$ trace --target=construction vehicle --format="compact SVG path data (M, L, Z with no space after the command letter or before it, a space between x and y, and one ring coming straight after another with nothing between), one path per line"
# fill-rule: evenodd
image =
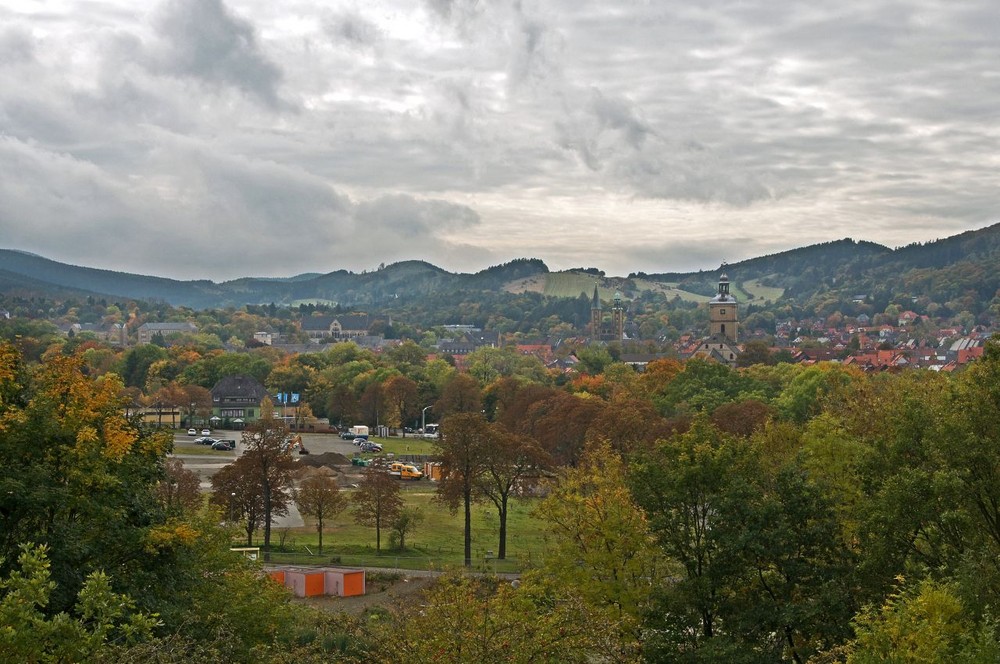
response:
M401 462L392 462L387 469L390 476L405 480L419 480L423 478L423 472L417 469L415 465Z
M296 435L286 440L286 449L290 450L297 449L299 455L306 455L310 452L303 446L301 435Z

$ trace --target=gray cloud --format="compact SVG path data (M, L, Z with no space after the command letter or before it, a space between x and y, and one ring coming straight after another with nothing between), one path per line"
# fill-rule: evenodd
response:
M853 0L821 7L757 1L722 3L459 0L273 3L257 0L169 0L151 11L124 0L104 0L83 13L60 5L0 7L0 234L10 245L70 262L189 278L373 268L378 263L417 257L468 272L517 256L540 256L555 269L592 264L613 273L694 269L846 236L896 245L942 237L997 220L998 142L993 120L1000 101L1000 28L992 2Z
M373 50L380 44L384 37L382 32L376 23L354 10L348 10L339 12L333 12L323 20L324 29L336 45L341 45L360 50Z
M16 65L28 62L33 62L35 58L35 46L30 34L24 30L14 27L9 27L0 31L0 64L7 66Z
M231 13L221 0L167 0L156 23L163 42L163 51L158 54L158 65L163 71L177 75L194 77L210 84L231 86L255 98L269 107L278 108L284 106L278 91L283 76L281 69L262 52L257 42L256 31L250 22Z

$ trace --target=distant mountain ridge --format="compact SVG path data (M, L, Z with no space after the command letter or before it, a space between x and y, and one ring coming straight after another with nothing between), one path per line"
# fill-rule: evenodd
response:
M206 280L185 281L70 265L18 250L0 249L0 294L29 296L86 295L165 302L171 305L201 309L252 304L291 304L303 301L335 302L347 307L375 307L393 300L447 293L501 292L513 283L544 282L551 273L541 259L518 259L471 274L451 273L424 261L403 261L370 272L354 273L342 269L324 274L302 274L286 278L243 278L217 283ZM851 297L857 293L871 293L888 288L905 291L915 297L925 296L954 297L975 292L980 299L991 300L1000 288L1000 223L990 227L931 242L892 249L875 243L848 239L813 245L737 262L724 266L734 283L753 281L782 291L784 298L802 303L818 297ZM628 277L608 278L617 285L636 281L671 284L686 292L710 296L718 284L719 268L681 273L632 273ZM625 288L626 297L636 296Z

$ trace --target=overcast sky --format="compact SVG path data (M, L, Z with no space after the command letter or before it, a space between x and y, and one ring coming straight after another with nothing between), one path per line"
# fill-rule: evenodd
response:
M0 247L26 250L68 263L186 279L213 279L369 269L401 260L422 259L451 271L472 272L518 257L542 258L552 270L596 266L612 275L698 269L848 236L894 246L942 238L1000 221L1000 15L994 0L841 0L835 2L620 0L356 0L351 2L290 0L7 0L0 4Z

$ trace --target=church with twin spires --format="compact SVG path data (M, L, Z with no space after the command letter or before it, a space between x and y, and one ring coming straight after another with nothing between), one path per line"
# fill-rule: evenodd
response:
M622 296L620 292L615 293L611 310L610 320L605 319L604 312L599 296L597 284L595 286L592 300L591 315L591 340L597 342L620 342L624 340L625 309L622 300Z

